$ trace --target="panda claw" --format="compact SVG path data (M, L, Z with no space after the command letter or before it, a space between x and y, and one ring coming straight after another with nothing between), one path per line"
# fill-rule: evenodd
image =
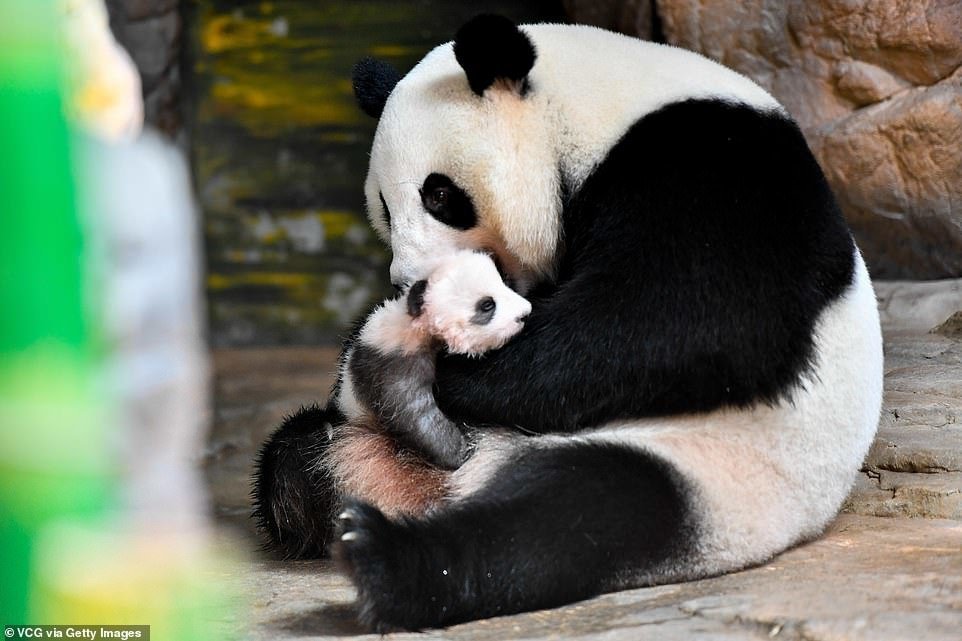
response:
M424 553L419 549L409 549L410 544L417 544L417 538L406 535L404 523L393 523L376 507L352 500L338 517L341 521L340 535L334 544L333 555L342 571L350 578L357 590L358 619L375 632L384 633L400 629L416 629L418 620L409 620L412 609L416 610L420 601L413 595L411 568L416 567Z
M341 513L337 517L339 521L345 522L350 522L354 520L354 512L351 510L346 510Z

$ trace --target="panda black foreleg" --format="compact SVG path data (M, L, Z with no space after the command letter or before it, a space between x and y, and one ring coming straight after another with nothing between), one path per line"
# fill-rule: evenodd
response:
M444 626L464 621L561 605L611 590L647 582L660 565L684 557L691 546L695 530L689 506L690 492L676 472L665 462L643 452L619 445L575 443L528 449L503 465L485 488L422 519L390 520L372 506L350 502L341 517L342 531L336 551L358 588L359 616L364 623L382 632L397 628L414 629Z
M285 558L313 558L325 555L333 533L334 514L338 507L339 501L331 478L319 464L320 458L330 445L332 434L331 427L343 421L343 417L334 409L320 409L317 405L302 408L286 419L264 444L255 463L252 486L253 517L266 538L265 548L276 552Z
M615 287L605 275L585 270L551 295L532 299L532 310L523 330L503 347L476 358L444 353L437 359L434 392L437 407L452 420L476 426L514 426L536 433L571 432L621 418L642 416L650 394L649 367L657 361L650 352L644 327L643 297L625 296L612 301L609 292Z

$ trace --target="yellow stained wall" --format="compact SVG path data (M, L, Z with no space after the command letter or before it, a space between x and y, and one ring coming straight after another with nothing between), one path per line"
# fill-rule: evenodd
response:
M337 340L349 322L391 291L386 274L389 254L366 224L362 192L368 150L375 123L356 108L349 79L352 66L361 56L372 55L388 60L404 72L435 45L451 38L459 25L479 11L500 12L522 22L560 19L560 3L543 1L507 2L357 0L349 2L289 0L262 2L196 0L188 4L187 23L193 166L204 222L208 270L207 283L212 342L216 345L257 345L283 343L330 343Z

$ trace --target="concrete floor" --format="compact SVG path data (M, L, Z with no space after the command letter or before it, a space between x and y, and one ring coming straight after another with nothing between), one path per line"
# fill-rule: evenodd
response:
M609 640L660 639L919 640L962 641L962 322L930 331L962 307L962 280L931 283L877 283L886 342L885 401L879 433L842 515L819 540L790 550L764 566L715 579L615 593L557 609L482 621L417 635L399 634L390 637L437 639L528 639L567 638ZM326 562L279 562L258 553L249 518L248 481L253 453L282 416L304 403L324 401L331 383L337 350L320 348L253 349L215 352L215 421L205 465L218 522L237 534L237 545L250 551L250 561L235 566L234 573L249 600L246 620L236 624L241 635L254 639L333 638L366 634L354 621L352 586Z

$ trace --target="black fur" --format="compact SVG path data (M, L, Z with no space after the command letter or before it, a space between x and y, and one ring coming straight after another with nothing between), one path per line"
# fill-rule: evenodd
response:
M509 19L498 15L485 14L477 16L461 27L456 34L453 46L455 57L465 72L471 89L479 96L498 79L513 81L523 95L527 90L526 78L536 59L536 50L529 38Z
M579 189L565 199L557 282L540 284L530 297L534 308L521 333L504 348L474 360L447 354L438 362L436 399L447 415L478 424L514 425L540 432L571 430L620 418L697 411L789 398L812 363L812 330L819 313L845 290L853 275L855 247L831 193L798 128L784 117L717 101L693 100L667 106L636 123ZM690 504L691 491L669 465L649 455L614 445L575 443L540 449L528 448L504 466L480 492L417 520L390 521L370 506L352 505L339 552L358 585L362 619L378 629L426 627L556 605L645 581L645 573L666 561L685 559L698 530Z
M430 352L407 355L399 353L383 354L376 348L359 341L355 345L349 363L354 393L361 404L375 415L380 426L402 443L442 469L455 469L461 465L469 453L469 443L461 429L437 409L431 391L434 374L434 353Z
M383 209L383 216L386 224L390 229L391 225L391 214L382 193L379 192L379 197L380 203Z
M470 321L471 323L482 326L490 323L494 316L496 309L496 303L492 297L486 296L477 302L475 306L475 312Z
M357 101L362 110L371 117L379 118L390 94L401 78L401 74L389 63L369 57L365 57L357 62L353 68L352 77L353 90Z
M621 418L703 411L788 398L812 362L814 323L821 311L850 285L854 267L854 244L832 194L798 127L785 117L713 100L691 100L670 105L637 121L565 205L563 216L564 249L556 285L531 299L533 310L523 329L507 346L475 360L449 354L438 361L436 395L439 407L450 417L472 424L517 425L536 432L571 430Z
M256 460L252 490L253 518L266 539L265 547L286 558L311 558L323 556L326 552L333 532L332 516L338 504L335 489L326 474L317 464L319 458L330 444L331 427L344 421L339 411L312 406L302 408L287 418L263 445Z
M423 312L425 292L428 284L427 280L422 279L414 283L410 288L407 295L407 311L410 316L417 318Z
M460 230L469 230L477 224L477 216L471 197L447 176L442 174L432 173L426 178L420 191L423 205L426 211L442 223Z
M338 545L338 555L355 578L362 621L383 633L394 628L414 629L443 626L474 619L560 605L611 590L647 583L643 572L672 559L684 558L691 550L697 529L687 502L691 492L670 465L647 454L617 445L569 445L530 450L515 456L481 492L455 504L446 505L422 520L390 521L373 507L349 502L341 532L352 534Z

